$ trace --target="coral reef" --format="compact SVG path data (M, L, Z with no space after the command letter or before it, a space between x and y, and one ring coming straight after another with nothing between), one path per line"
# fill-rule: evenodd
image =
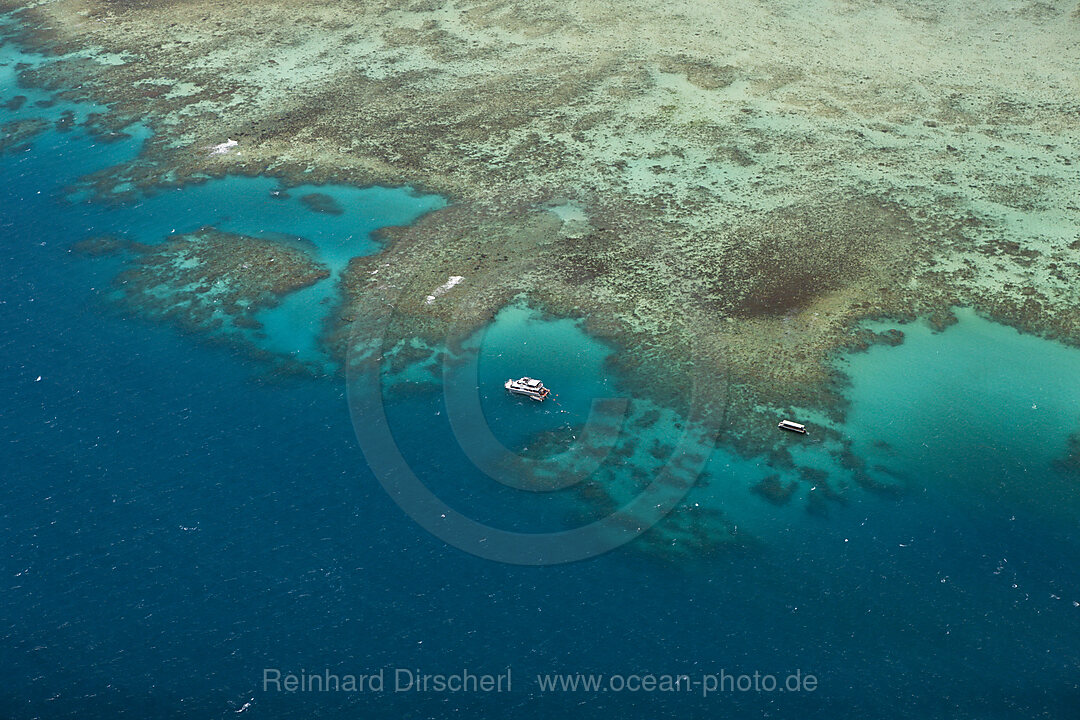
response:
M0 125L0 155L7 154L12 154L26 150L30 145L32 138L47 129L51 124L44 120L34 118L11 121Z
M401 337L435 337L480 323L520 291L554 312L588 316L591 330L626 347L626 368L678 388L691 368L729 378L727 404L830 404L827 361L861 318L946 313L950 305L966 304L1029 331L1077 341L1077 238L1080 213L1070 192L1074 163L1075 47L1057 43L1010 63L1000 31L1040 37L1065 11L1031 16L1001 3L995 14L961 8L924 13L860 2L823 12L785 3L762 7L648 6L617 13L585 4L439 1L344 8L331 2L222 6L208 1L131 3L58 0L28 7L6 0L0 5L17 10L22 43L66 56L47 66L22 69L22 81L110 102L113 112L94 121L102 133L120 131L131 117L146 118L157 131L138 162L97 179L138 188L231 172L270 173L293 180L409 183L449 195L456 203L409 228L387 233L387 253L357 262L347 278L342 319L357 316L349 300L379 288L368 281L376 263L417 292L399 296ZM959 22L983 40L960 50L951 33ZM422 300L453 275L467 280L428 305ZM341 355L347 327L327 332ZM334 212L332 201L309 196L312 209ZM806 31L810 12L826 32ZM927 47L916 63L907 49Z
M904 486L861 464L828 426L844 413L843 382L832 362L838 352L903 342L903 332L874 333L859 326L863 319L928 320L940 331L957 320L950 309L962 304L1022 330L1080 345L1080 205L1076 198L1080 49L1060 27L1076 25L1073 7L1000 1L928 5L852 0L834 4L718 2L624 3L404 0L347 6L327 0L244 3L79 0L0 1L16 15L18 41L59 57L54 63L19 69L20 82L111 105L90 123L101 138L116 137L137 117L155 130L136 162L97 173L88 182L97 197L121 201L151 188L235 173L278 175L290 186L331 182L406 184L447 195L453 203L407 227L385 229L381 253L353 259L340 278L340 306L326 326L323 343L337 359L389 359L391 376L420 363L430 372L462 340L520 294L551 314L584 318L590 333L620 348L611 372L653 401L678 410L703 409L717 438L743 455L761 455L774 470L803 472L775 428L776 416L809 409L822 419L814 431L860 489L895 496ZM118 281L125 297L190 325L251 326L253 308L326 272L280 246L245 238L242 253L211 232L146 251ZM846 482L810 475L809 510L819 514L844 497ZM667 448L614 448L613 452L646 473ZM583 489L602 507L625 493L600 482ZM789 488L767 477L753 491L775 503ZM314 211L336 213L334 199L316 194L301 198ZM209 266L204 271L176 265L191 252ZM279 265L267 276L264 260L274 252ZM387 324L374 309L394 308Z
M260 310L274 305L285 295L329 277L329 271L298 242L293 247L278 239L270 240L225 233L209 226L192 233L172 236L156 246L134 246L136 255L115 278L114 285L122 301L141 313L168 319L187 329L242 334L258 330L260 326L254 315ZM103 250L103 240L85 242L84 252Z

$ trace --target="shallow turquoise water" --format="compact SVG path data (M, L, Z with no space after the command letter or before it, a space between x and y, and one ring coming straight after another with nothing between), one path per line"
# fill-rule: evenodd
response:
M961 323L937 335L921 324L902 325L907 340L837 361L851 379L846 434L865 458L908 488L900 498L856 491L821 515L806 513L805 486L788 506L774 507L747 490L772 469L718 448L688 502L719 508L732 523L712 526L755 541L739 552L658 562L640 541L591 561L556 567L524 568L483 561L432 538L388 499L357 446L341 380L266 377L267 367L235 347L216 345L117 311L106 292L116 261L81 259L66 250L83 237L114 231L148 243L210 223L237 233L307 237L335 270L350 253L371 252L370 229L411 220L443 202L402 189L286 188L266 178L225 178L124 203L69 202L65 191L86 173L127 162L138 152L140 137L107 144L76 131L44 133L27 152L0 157L0 356L4 357L0 505L0 664L9 675L0 690L0 714L15 717L233 716L242 706L263 717L580 717L604 714L621 717L1075 717L1080 620L1075 480L1053 467L1077 423L1079 352L961 313ZM580 501L569 493L523 493L493 480L462 450L465 437L481 462L501 446L521 452L544 430L573 435L587 422L594 400L627 395L605 361L614 350L587 337L575 321L545 318L521 306L507 309L475 340L477 363L451 370L449 385L474 389L492 437L472 436L468 416L451 423L442 373L418 372L425 386L387 399L387 417L409 466L452 506L496 527L535 532L564 528L579 519ZM500 672L513 666L515 691L505 696L278 694L260 688L263 667L361 672L393 667ZM815 694L655 695L604 693L541 695L533 678L537 672L787 672L797 668L821 678ZM307 309L323 301L316 293L268 318L267 348L302 355L311 350ZM527 372L542 378L558 393L558 403L537 404L506 397L500 383ZM313 189L336 197L343 214L312 213L298 199ZM660 421L637 432L638 456L675 433ZM0 103L23 91L0 59ZM800 456L842 478L842 472L812 444ZM17 113L58 118L66 106L36 107L29 101Z
M846 359L845 368L854 380L849 396L853 406L847 422L861 453L872 463L882 463L910 477L915 487L943 498L981 496L979 512L1011 514L1019 509L1041 514L1062 524L1067 532L1075 526L1078 511L1077 477L1068 475L1057 465L1066 457L1068 436L1080 427L1080 352L980 318L969 310L959 309L960 324L936 335L923 323L904 326L905 343L897 348L878 348Z

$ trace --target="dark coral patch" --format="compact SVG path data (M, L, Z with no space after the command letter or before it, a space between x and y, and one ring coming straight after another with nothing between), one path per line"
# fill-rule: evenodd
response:
M71 251L78 254L89 257L102 257L115 255L129 248L128 243L123 239L113 235L97 235L80 240L71 246Z
M785 505L790 501L796 490L798 485L797 481L782 482L779 474L773 474L762 479L750 490L772 504L779 506Z
M782 315L805 308L818 298L872 277L904 276L907 262L906 249L912 242L911 219L899 207L868 198L844 201L825 199L820 206L784 208L766 215L760 222L737 229L731 235L727 243L732 249L723 262L717 262L711 293L724 310L743 317Z
M1069 436L1065 455L1055 463L1055 466L1067 473L1080 477L1080 430Z
M49 123L43 119L37 118L17 120L0 125L0 154L20 152L29 148L31 140L49 127Z
M342 215L345 211L334 198L324 193L310 193L302 196L298 199L311 211L331 215Z

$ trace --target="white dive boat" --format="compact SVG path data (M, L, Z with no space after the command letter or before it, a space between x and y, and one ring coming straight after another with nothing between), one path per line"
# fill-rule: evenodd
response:
M805 425L789 420L780 420L778 424L778 428L784 430L802 434L807 434L807 430Z
M512 394L527 396L536 401L543 401L548 395L550 391L544 385L540 380L527 377L523 377L518 380L508 379L503 386Z

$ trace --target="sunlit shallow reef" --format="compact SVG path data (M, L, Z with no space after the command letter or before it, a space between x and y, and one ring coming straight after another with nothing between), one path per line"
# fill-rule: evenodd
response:
M553 314L586 318L589 332L618 346L620 370L644 393L679 409L702 403L728 442L752 452L773 448L771 420L789 408L813 408L835 418L842 407L830 359L838 349L898 340L857 328L863 318L928 316L940 328L952 323L951 307L962 304L1027 331L1080 342L1080 207L1077 200L1080 10L1075 2L710 2L597 4L534 2L241 3L60 1L27 4L2 0L14 12L19 41L64 59L21 71L24 84L77 89L66 94L110 103L113 112L96 120L104 132L141 117L155 130L138 160L93 178L101 195L229 173L275 175L292 185L328 182L408 184L445 195L452 203L408 226L385 230L381 253L353 260L340 277L342 302L322 341L340 359L355 337L368 337L364 307L390 304L396 309L387 343L418 338L431 345L472 332L521 294ZM781 503L785 488L766 481L759 493Z
M74 251L92 255L128 251L134 258L113 282L120 299L144 314L171 319L184 327L203 332L220 331L230 334L258 331L262 326L256 316L258 311L275 306L283 296L329 277L329 270L312 257L313 253L300 242L281 238L269 240L222 232L212 227L204 227L194 233L174 236L157 245L149 246L108 237L93 237L75 244Z

